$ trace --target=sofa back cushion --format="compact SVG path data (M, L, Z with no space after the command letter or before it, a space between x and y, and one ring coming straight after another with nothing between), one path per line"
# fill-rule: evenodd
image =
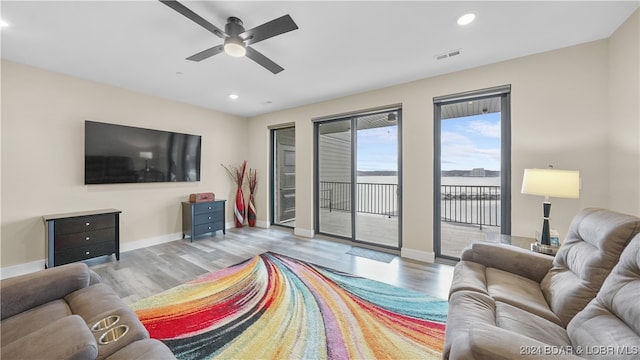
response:
M592 209L584 209L574 217L566 238L555 257L553 267L542 280L541 287L544 295L551 309L561 320L565 325L594 298L600 289L605 279L618 261L621 253L629 242L640 230L640 218L603 209Z
M577 314L567 327L568 333L574 348L597 350L599 355L608 359L616 358L633 359L640 358L640 284L640 234L635 236L622 254L619 261L605 281L600 291L594 300L590 302L584 310Z

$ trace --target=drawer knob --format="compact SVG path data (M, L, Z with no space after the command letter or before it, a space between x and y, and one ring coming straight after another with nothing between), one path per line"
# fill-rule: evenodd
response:
M208 219L211 220L212 218L213 217L209 216Z
M88 235L85 239L86 241L90 240L90 238Z
M212 229L210 225L208 228L210 231Z
M212 208L213 207L209 206L208 209L211 210Z
M89 255L90 253L91 252L87 251L86 250L85 255Z
M90 222L86 222L85 225L86 226L90 226Z

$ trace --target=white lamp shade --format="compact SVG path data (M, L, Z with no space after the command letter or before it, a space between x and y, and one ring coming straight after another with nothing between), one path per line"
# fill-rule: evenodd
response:
M139 152L139 157L143 159L153 159L153 153L151 152Z
M580 185L579 175L579 171L565 170L550 169L525 169L522 186L521 193L525 194L538 195L547 197L570 198L578 198Z

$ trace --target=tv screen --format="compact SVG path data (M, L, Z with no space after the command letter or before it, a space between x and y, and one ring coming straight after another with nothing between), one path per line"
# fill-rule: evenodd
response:
M85 121L85 184L137 183L142 182L191 182L200 180L201 146L201 136L90 121Z

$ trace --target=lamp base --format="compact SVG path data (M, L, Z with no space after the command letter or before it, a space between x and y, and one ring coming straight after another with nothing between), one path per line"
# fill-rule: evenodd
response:
M546 200L543 204L543 224L542 233L540 241L541 244L544 245L551 246L550 235L549 217L550 213L551 203L547 201Z

